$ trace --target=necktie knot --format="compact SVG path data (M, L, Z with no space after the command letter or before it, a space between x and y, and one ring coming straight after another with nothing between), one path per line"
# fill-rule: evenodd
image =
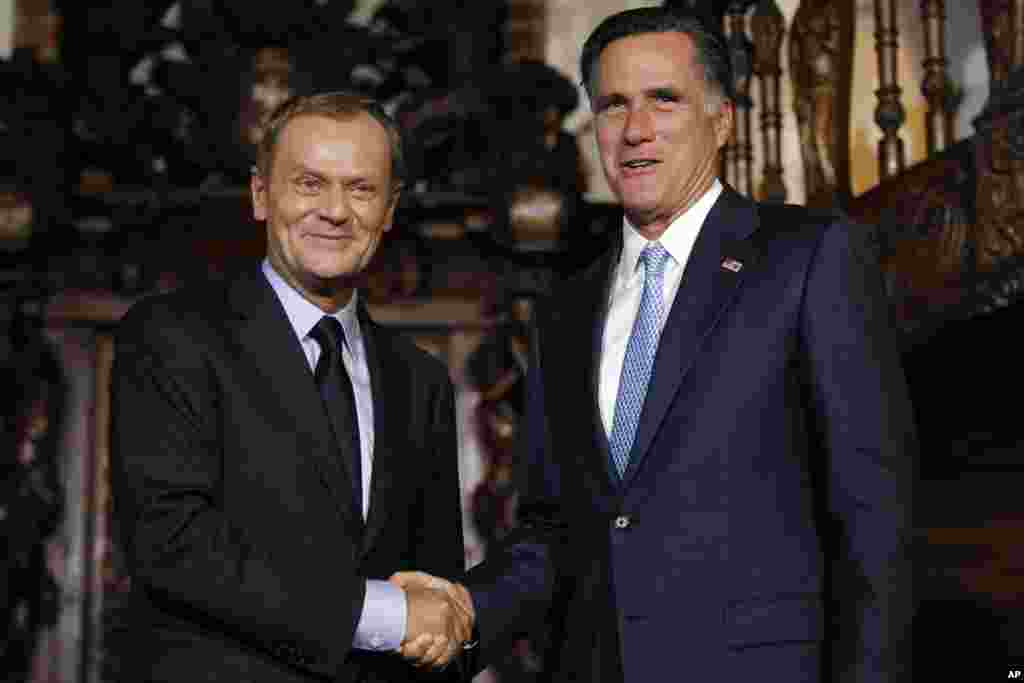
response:
M345 340L344 330L340 322L332 316L323 316L309 333L319 343L321 354L333 357L339 353Z
M645 268L645 279L661 276L670 254L660 242L656 241L647 245L642 251L640 255L640 259Z

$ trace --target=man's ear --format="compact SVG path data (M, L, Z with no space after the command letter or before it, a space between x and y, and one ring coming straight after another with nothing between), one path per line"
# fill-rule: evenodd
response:
M386 219L383 225L383 232L390 231L393 225L394 217L400 196L400 192L395 192L390 202L390 204L387 210L387 214Z
M390 199L390 203L387 212L387 217L384 226L383 231L387 232L392 228L394 216L399 202L404 185L398 182L392 190Z
M266 181L260 172L254 168L251 175L250 186L252 198L254 218L258 221L264 221L267 217L267 193L268 189Z
M735 108L734 103L730 100L723 98L721 103L715 116L714 125L717 145L720 150L726 145L733 133Z

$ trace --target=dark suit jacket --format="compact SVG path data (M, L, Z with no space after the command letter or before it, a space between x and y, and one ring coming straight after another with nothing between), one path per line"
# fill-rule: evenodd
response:
M537 325L539 356L529 374L523 457L526 463L518 531L469 576L482 638L482 662L537 619L546 618L552 633L546 668L554 680L644 683L677 672L681 681L767 680L794 683L824 680L903 681L909 651L902 648L909 611L907 548L910 475L914 443L904 380L890 333L878 266L865 230L832 215L815 215L799 207L759 207L726 187L701 230L663 330L629 465L621 484L612 472L597 403L599 361L609 284L621 246L617 244L585 273L565 284ZM741 263L738 273L722 266L727 258Z
M452 388L443 365L359 311L369 361L374 407L375 444L369 512L365 526L354 504L348 468L337 455L326 415L308 363L275 294L258 268L234 279L146 299L131 310L118 329L113 394L113 479L115 508L127 549L132 579L131 631L122 651L140 670L129 680L206 681L406 680L415 673L396 656L351 651L351 644L362 607L366 578L385 579L399 569L418 569L451 577L464 569Z

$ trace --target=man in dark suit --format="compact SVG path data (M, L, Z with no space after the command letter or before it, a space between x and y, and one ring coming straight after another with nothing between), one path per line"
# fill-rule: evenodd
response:
M270 116L251 183L255 216L266 223L268 254L261 267L229 279L146 299L132 309L119 327L114 382L113 478L115 506L125 538L132 579L132 633L124 651L138 681L407 681L420 673L397 654L403 641L428 635L430 660L443 666L470 634L470 622L444 591L414 588L404 592L386 580L397 569L422 566L443 577L462 572L463 554L452 389L445 366L369 318L356 290L360 276L391 223L402 182L402 156L398 128L376 103L353 94L331 93L289 100Z
M624 224L611 249L581 275L565 283L538 317L538 353L528 378L519 529L479 567L450 592L476 611L483 662L547 612L551 633L546 665L553 680L644 683L657 680L811 682L828 680L907 681L905 630L909 617L907 546L910 473L914 444L905 385L889 326L878 265L865 230L834 215L791 206L763 206L747 200L717 180L720 151L733 130L729 55L720 34L687 15L658 7L617 13L598 26L583 48L582 72L594 111L598 147L609 186L624 207ZM423 574L402 574L396 580L412 586Z

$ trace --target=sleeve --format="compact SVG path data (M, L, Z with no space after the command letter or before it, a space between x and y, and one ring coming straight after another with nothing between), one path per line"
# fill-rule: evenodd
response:
M560 478L557 465L550 457L549 437L541 372L540 346L543 322L538 324L532 346L532 358L527 372L524 416L517 446L518 464L517 525L497 548L489 548L486 560L469 571L466 584L471 594L477 614L480 644L476 651L473 670L478 670L503 655L512 643L543 620L551 602L556 582L557 561L555 557L562 545L566 524L560 505Z
M290 539L295 535L263 533L244 522L244 508L227 508L223 477L224 440L218 401L224 399L202 339L210 334L202 324L158 303L130 312L119 328L113 377L112 434L112 471L116 512L124 534L135 587L162 611L220 633L295 666L333 677L348 653L364 598L365 582L348 567L325 561Z
M455 409L454 392L445 370L438 366L438 379L430 383L431 391L427 399L430 415L424 436L426 469L424 483L419 488L419 501L415 511L420 521L415 526L419 531L412 540L414 564L410 569L416 569L451 580L458 580L463 576L465 555L463 544L461 498L458 464L458 443L455 422Z
M352 648L380 652L391 652L398 651L405 636L407 624L407 604L404 591L384 580L367 580L365 599L361 615L356 630Z
M424 461L427 465L424 474L424 483L419 487L420 498L413 514L420 523L409 526L413 530L411 564L406 569L418 570L453 581L463 581L465 564L458 443L455 419L455 400L454 391L445 367L429 359L435 379L426 381L430 391L426 398L430 413L424 437ZM465 657L459 657L454 665L443 671L408 669L409 680L434 683L467 679Z
M837 657L850 659L848 665L856 681L872 682L909 680L909 622L914 608L910 592L911 490L916 452L916 442L906 383L883 289L881 272L870 229L839 220L832 223L822 234L807 280L802 331L816 428L827 457L827 496L838 534L834 555L839 559L832 568L834 588L839 594L840 638L854 644L837 650ZM837 662L837 668L847 667L847 662Z

